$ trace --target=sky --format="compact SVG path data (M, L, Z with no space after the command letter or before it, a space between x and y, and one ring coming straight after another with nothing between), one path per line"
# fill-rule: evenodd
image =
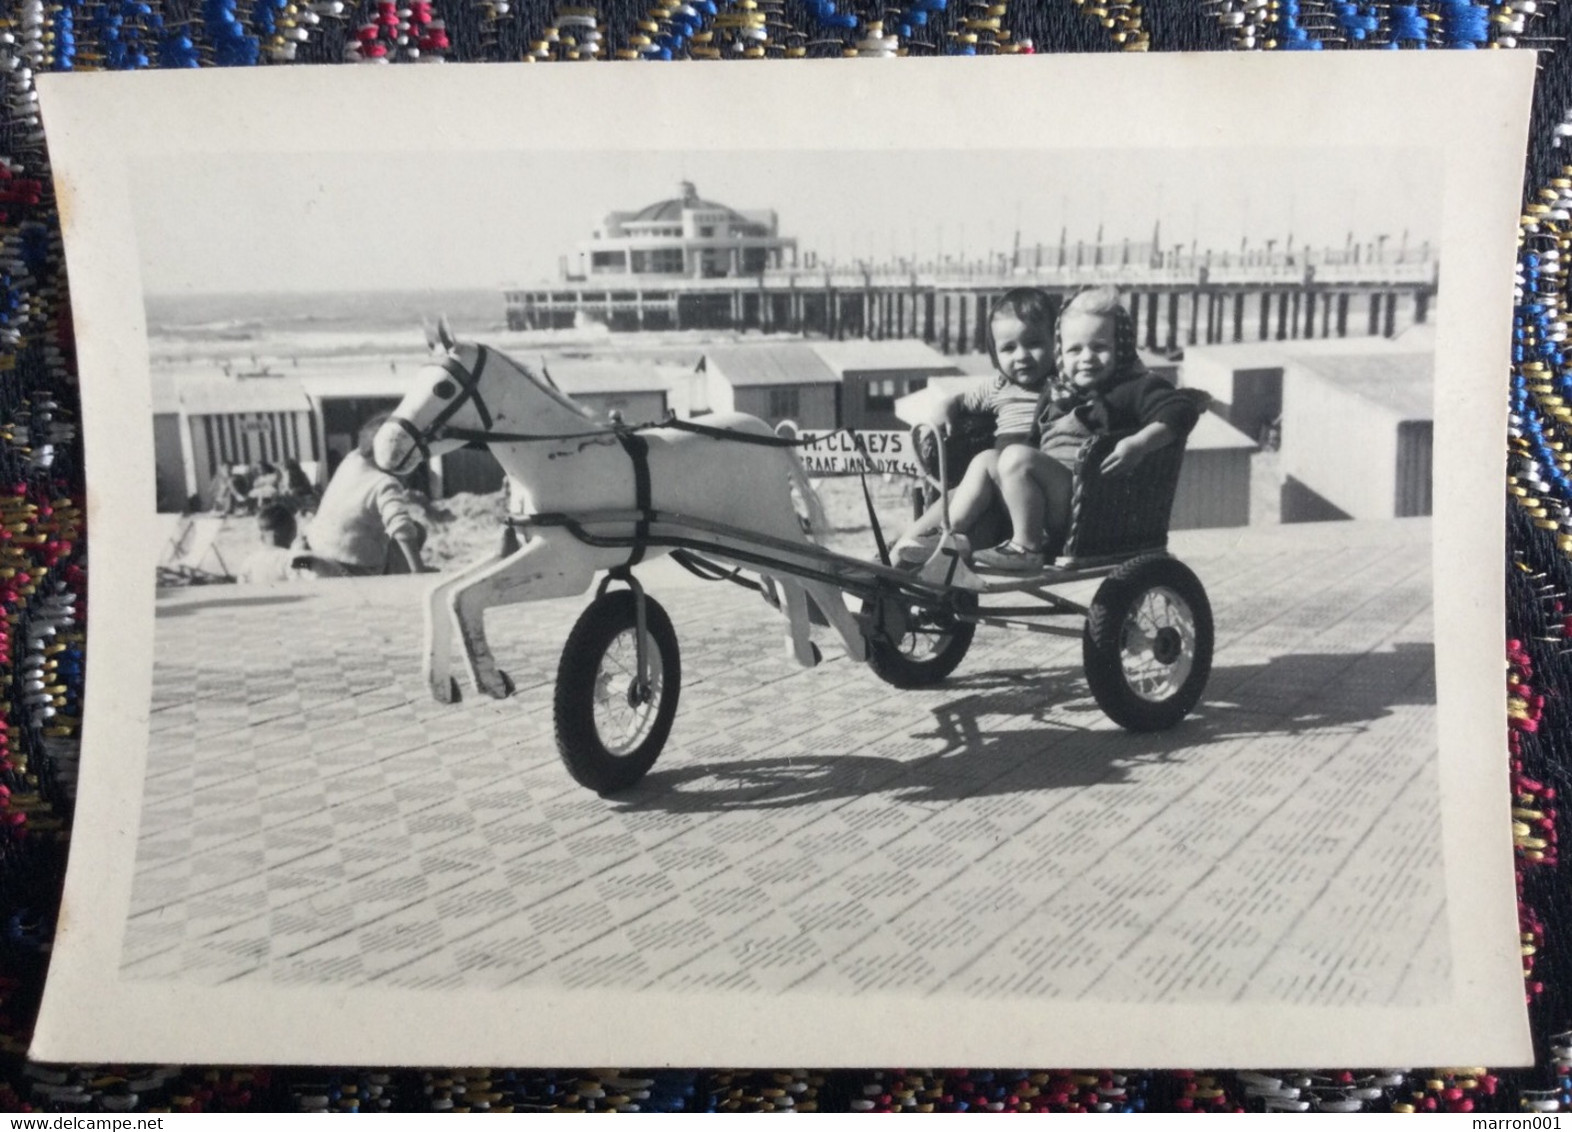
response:
M1163 242L1229 250L1293 234L1297 243L1341 246L1351 231L1358 240L1432 240L1439 229L1440 175L1436 155L1394 148L1315 150L1255 146L1224 149L1067 151L1046 146L1013 150L731 151L480 152L445 161L425 154L213 154L133 168L131 178L144 288L154 294L482 288L545 282L556 276L559 262L612 210L632 210L677 194L680 181L694 181L700 195L740 210L776 209L782 235L796 237L800 251L844 263L863 258L978 256L1009 250L1019 229L1022 246L1057 245L1062 227L1071 239L1146 240L1160 219Z

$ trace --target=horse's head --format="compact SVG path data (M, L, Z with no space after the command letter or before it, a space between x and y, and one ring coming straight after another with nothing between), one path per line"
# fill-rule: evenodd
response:
M456 340L444 318L434 334L428 330L427 337L433 357L419 370L413 386L375 436L372 458L378 467L397 476L410 472L422 461L460 447L492 429L496 418L488 399L487 367L494 355L486 346Z
M502 425L527 426L529 433L542 435L581 435L585 430L606 427L549 382L488 346L456 340L444 319L433 334L427 332L433 358L420 370L411 389L374 438L373 457L378 467L397 476L412 471L421 461L444 454L471 442L488 443L491 437L523 439Z

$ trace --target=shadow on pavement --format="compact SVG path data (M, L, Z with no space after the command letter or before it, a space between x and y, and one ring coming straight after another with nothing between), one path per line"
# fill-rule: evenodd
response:
M159 618L186 616L201 610L225 608L249 608L299 603L307 598L304 594L278 595L237 596L172 604L160 603L155 605L155 616Z
M1394 651L1352 657L1346 654L1287 655L1260 664L1214 667L1207 696L1185 721L1169 732L1137 734L1112 727L1092 700L1078 670L1002 670L951 680L944 686L962 694L932 709L932 724L913 727L908 739L940 743L938 748L911 759L865 754L768 756L655 768L638 786L614 797L623 809L694 813L777 809L839 801L881 792L896 802L926 804L1003 794L1121 784L1139 767L1183 760L1211 745L1246 738L1320 731L1335 742L1339 732L1352 736L1398 707L1435 703L1433 647L1427 644L1399 644ZM1010 719L1008 728L997 727L1001 716Z

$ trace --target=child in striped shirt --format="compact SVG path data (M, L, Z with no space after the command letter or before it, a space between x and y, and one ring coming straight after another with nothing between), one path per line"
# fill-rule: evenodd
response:
M1041 289L1024 287L1009 290L992 304L987 325L987 343L997 372L991 380L939 403L930 422L937 428L951 423L961 410L993 414L995 421L994 451L974 457L962 482L952 495L951 519L954 529L964 531L979 519L993 496L971 481L989 476L1003 453L1013 446L1034 445L1035 419L1043 393L1055 370L1055 305L1051 297ZM934 503L891 548L895 561L910 564L925 562L937 544L942 504Z

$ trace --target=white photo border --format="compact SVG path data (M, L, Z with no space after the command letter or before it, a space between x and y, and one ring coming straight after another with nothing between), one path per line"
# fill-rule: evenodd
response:
M804 61L790 67L449 65L429 68L307 68L45 75L38 78L65 238L83 396L88 521L94 552L81 778L67 882L48 985L31 1052L38 1060L401 1065L1116 1065L1126 1067L1427 1064L1531 1065L1514 889L1502 660L1506 399L1520 183L1535 62L1530 52L1417 54L1064 56L867 63ZM1416 1008L1314 1008L1279 1004L1151 1005L820 996L555 990L432 992L287 987L206 987L122 980L118 960L130 894L148 730L154 627L154 469L146 323L127 171L132 160L218 152L421 152L460 163L468 151L629 148L878 150L1010 147L1035 136L1069 149L1242 146L1244 129L1294 147L1394 145L1439 151L1445 169L1441 229L1446 317L1437 321L1434 544L1441 790L1454 994L1448 1003Z

